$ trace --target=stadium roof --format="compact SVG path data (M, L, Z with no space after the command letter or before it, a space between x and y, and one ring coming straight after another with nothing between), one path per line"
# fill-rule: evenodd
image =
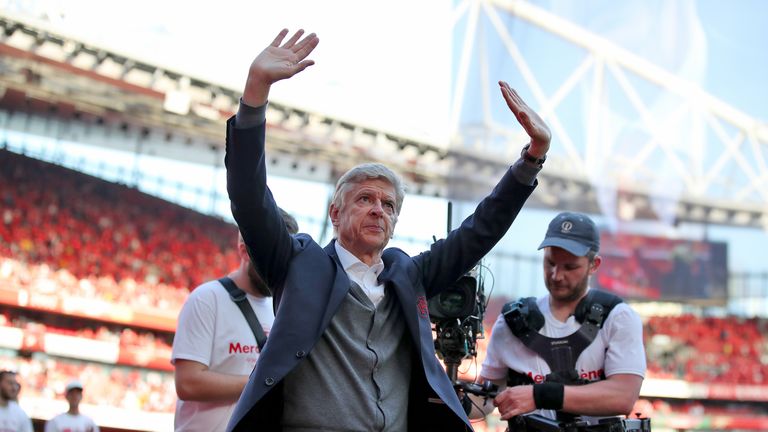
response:
M159 156L208 164L223 150L224 121L236 111L239 92L195 77L181 71L169 70L111 50L50 31L42 25L8 15L0 17L0 55L3 124L9 129ZM267 115L271 125L268 143L273 164L292 167L295 176L331 182L339 174L360 161L377 160L391 165L406 176L411 192L454 199L475 199L485 193L507 166L506 161L489 152L463 147L439 146L341 120L322 114L271 102ZM602 213L597 190L582 168L573 169L573 160L566 155L550 157L540 179L540 186L530 201L531 205L546 208L565 208L593 213ZM749 199L728 201L699 194L688 193L667 203L674 208L677 220L741 226L765 227L768 217L763 202ZM714 99L715 111L738 120L735 136L722 131L723 154L717 166L744 158L730 151L750 141L758 153L767 140L764 125ZM658 198L641 183L621 186L617 194L617 207L637 219L657 219ZM620 50L607 48L602 40L581 39L581 43L602 56L613 55L630 68L638 68L655 80L663 80L665 73L640 63ZM540 10L526 4L505 5L500 6L528 21L551 27L551 17L543 16ZM746 193L765 195L767 170L764 163L758 165L756 172L747 166L752 182L743 186ZM549 29L573 38L580 30L562 27ZM708 101L697 90L698 100Z

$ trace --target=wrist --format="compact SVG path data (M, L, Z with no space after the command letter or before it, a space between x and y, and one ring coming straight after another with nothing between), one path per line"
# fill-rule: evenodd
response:
M530 163L534 164L541 167L546 160L546 154L540 154L531 148L531 144L529 143L524 146L521 152L521 158Z
M246 86L242 96L243 102L252 107L258 107L267 103L269 92L271 86L263 79L258 78L260 77L249 76L247 80Z
M534 402L537 409L548 409L559 410L563 408L564 398L564 387L563 383L545 382L538 384L533 384L533 390Z

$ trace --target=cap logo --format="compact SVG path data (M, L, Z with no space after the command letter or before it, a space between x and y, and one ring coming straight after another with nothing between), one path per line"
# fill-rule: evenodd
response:
M564 233L569 233L572 229L573 227L573 223L570 221L564 221L561 225L561 232Z

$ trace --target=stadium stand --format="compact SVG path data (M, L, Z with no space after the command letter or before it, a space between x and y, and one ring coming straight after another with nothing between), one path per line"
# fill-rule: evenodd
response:
M232 247L237 230L230 224L167 202L127 187L110 183L78 172L3 150L0 154L0 199L3 203L0 254L28 264L46 264L56 271L65 269L78 280L91 280L100 276L114 279L114 285L107 290L120 302L127 297L155 297L155 303L167 300L164 292L157 296L157 285L162 284L174 287L190 287L228 271L237 259ZM136 282L134 289L126 293L119 284L128 279ZM112 282L98 281L104 286Z
M16 365L19 380L22 384L22 398L35 397L53 400L58 399L63 392L64 386L74 377L79 377L87 391L83 395L83 402L92 406L117 407L127 410L133 410L153 412L173 412L176 400L173 378L172 374L134 368L108 365L34 353L28 357L12 357L6 354L0 354L0 364L12 363Z
M701 317L688 314L674 317L650 317L645 326L645 341L648 358L649 376L658 378L679 379L691 382L702 382L731 384L768 385L768 328L768 320L756 318L747 319L734 317L717 318L711 317Z
M0 363L2 367L17 370L23 386L22 399L55 401L69 378L79 376L89 390L84 395L87 406L108 409L172 416L175 395L169 357L176 317L190 287L228 271L238 263L232 247L236 230L232 225L128 188L5 150L0 150ZM745 430L768 430L768 319L687 315L645 317L645 338L649 369L643 393L635 411L652 418L655 425L676 429L707 430L712 423ZM461 366L459 377L473 380L482 361L493 321L506 299L493 297L485 314L486 338L478 341L478 358ZM502 431L507 425L494 417L476 425L478 431ZM33 412L39 420L49 413Z
M17 371L23 386L22 401L35 401L31 415L39 420L52 416L41 407L58 407L64 383L78 376L88 390L84 394L84 405L98 410L97 422L108 426L110 417L141 430L165 430L173 414L176 398L170 359L171 342L177 315L191 287L215 276L228 273L239 261L232 247L237 231L233 225L142 193L132 189L5 150L0 150L0 337L0 366ZM131 412L142 412L149 429L130 417ZM164 416L155 422L152 412Z
M67 299L101 299L109 305L117 304L139 308L156 308L170 312L174 322L178 310L186 297L187 289L203 281L225 273L236 264L237 258L231 247L237 229L230 224L169 203L123 186L114 184L54 165L3 150L0 154L0 199L3 205L0 233L0 257L8 258L2 262L2 276L6 282L3 286L25 287L42 302L58 302Z

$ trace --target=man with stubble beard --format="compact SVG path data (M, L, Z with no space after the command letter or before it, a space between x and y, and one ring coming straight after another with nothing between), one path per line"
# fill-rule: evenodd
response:
M237 401L259 357L260 349L252 328L224 285L232 283L243 292L265 335L270 331L274 318L272 293L252 265L247 248L239 234L237 246L241 266L224 278L204 283L193 290L181 310L174 339L171 361L175 368L175 382L178 398L174 422L175 431L194 431L215 432L224 430ZM280 209L284 221L289 232L294 235L299 229L294 218Z
M601 417L627 415L638 398L646 367L641 318L628 305L615 295L589 288L589 279L601 265L599 230L586 214L562 211L551 222L539 249L544 249L543 274L548 294L538 298L523 298L505 305L494 326L480 374L481 381L491 381L501 388L494 400L472 397L476 405L470 417L479 418L497 407L502 419L508 420L514 417L533 413L561 421L571 421L577 416L590 424L597 423Z

